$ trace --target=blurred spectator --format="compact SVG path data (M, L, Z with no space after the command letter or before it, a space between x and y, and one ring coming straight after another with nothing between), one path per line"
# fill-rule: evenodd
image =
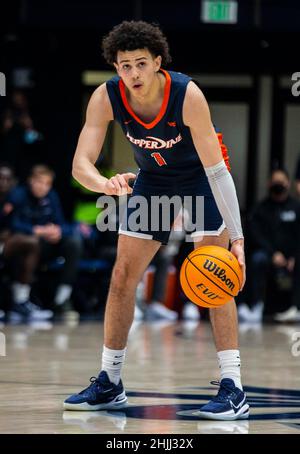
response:
M117 253L118 230L119 222L119 213L117 208L122 201L122 197L115 197L116 211L112 212L108 215L107 211L96 207L97 197L96 193L89 193L86 205L83 196L77 207L80 205L80 209L76 210L75 225L76 232L81 236L83 243L83 252L80 276L77 280L73 295L74 303L83 318L93 315L97 317L101 317L104 309L107 295L109 288L111 274L115 261ZM103 231L95 226L101 223L103 219L107 229Z
M269 193L266 199L257 205L252 214L249 225L249 230L254 250L248 262L248 297L251 310L243 304L239 306L239 314L241 318L252 320L260 320L262 316L265 285L270 271L272 271L273 283L279 284L280 280L289 278L293 285L291 304L287 300L285 310L274 315L275 321L292 321L298 318L300 303L299 247L300 227L300 203L290 196L290 180L288 174L283 170L279 169L272 172L269 182Z
M40 147L43 140L42 134L36 130L32 117L29 110L27 97L21 90L15 90L12 94L8 107L3 113L0 125L0 143L2 159L8 162L15 168L17 176L20 180L24 181L30 169L36 162L41 160L41 151Z
M7 198L10 191L15 183L14 174L13 170L9 165L5 163L1 163L0 166L0 260L3 256L5 243L9 237L10 233L10 221L12 210L12 205L8 202ZM0 303L0 320L4 319L5 315L4 310L4 299L1 294ZM1 286L1 292L3 292L2 284Z
M60 283L56 291L54 299L54 308L57 313L63 313L68 309L69 301L77 274L82 245L80 236L73 233L73 229L65 223L64 217L58 195L52 188L54 177L54 172L46 166L42 165L36 165L32 170L26 186L17 187L11 194L10 200L14 208L12 219L12 232L26 235L38 248L41 263L49 263L50 260L62 256L65 260L60 275ZM29 296L30 290L29 284L21 289Z
M93 192L88 190L73 178L72 177L71 183L72 191L73 213L72 219L76 226L76 230L81 236L84 243L84 257L88 259L91 258L106 258L107 252L112 260L112 267L115 260L117 243L117 235L115 232L111 233L110 231L100 233L96 227L96 221L101 215L103 209L97 206L97 195ZM116 172L108 168L102 167L99 170L102 175L110 179Z
M8 196L11 190L14 186L16 182L13 169L9 164L4 163L0 163L0 253L2 253L4 246L4 242L10 234L10 224L11 214L13 209L12 205L8 201Z
M10 308L10 317L15 320L26 317L33 319L44 320L49 318L53 315L51 311L44 311L29 301L29 296L28 287L30 290L30 286L33 276L33 272L37 264L38 258L38 250L36 242L29 236L21 234L13 234L11 230L11 223L14 209L13 205L10 201L10 195L16 181L14 175L13 169L7 164L0 164L0 250L5 261L13 262L12 272L14 281L12 287L13 299L13 303Z

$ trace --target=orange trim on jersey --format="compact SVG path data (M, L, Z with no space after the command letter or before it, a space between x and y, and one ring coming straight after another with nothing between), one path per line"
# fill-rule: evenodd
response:
M159 112L155 119L150 123L146 123L141 120L134 112L128 102L126 95L125 85L122 79L119 80L119 87L122 100L125 107L128 112L136 121L142 125L147 129L153 128L161 120L164 115L166 111L169 99L171 86L171 78L169 74L166 70L160 69L164 74L166 78L166 81L164 89L164 95L162 104Z
M229 159L228 150L227 146L223 143L223 137L222 133L217 133L217 135L221 148L222 155L228 170L230 171L231 169Z

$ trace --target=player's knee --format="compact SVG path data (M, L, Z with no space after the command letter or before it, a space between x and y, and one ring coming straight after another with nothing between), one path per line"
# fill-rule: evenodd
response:
M127 291L131 291L131 288L133 285L132 264L131 266L127 261L121 260L122 261L117 261L113 269L111 281L111 288L116 292L122 293L126 293Z

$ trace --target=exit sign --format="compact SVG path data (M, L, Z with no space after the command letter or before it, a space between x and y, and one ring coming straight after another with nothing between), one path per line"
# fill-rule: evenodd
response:
M237 23L237 19L238 5L237 1L230 0L226 1L226 0L221 1L215 0L202 0L201 7L201 20L206 23L214 23L233 24Z

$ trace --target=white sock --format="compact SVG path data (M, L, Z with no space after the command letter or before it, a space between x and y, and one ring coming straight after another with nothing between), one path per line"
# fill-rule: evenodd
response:
M113 350L103 346L102 361L102 370L106 371L108 375L110 381L115 384L118 385L121 375L121 370L123 363L125 359L126 348L122 350Z
M20 304L24 303L29 300L30 292L32 287L28 284L24 284L17 282L12 283L12 287L13 299L15 303Z
M54 301L56 305L60 305L64 303L70 298L72 291L72 286L71 286L67 284L60 284L57 289Z
M225 378L229 378L233 380L235 384L235 386L242 390L243 388L241 382L241 377L240 366L241 368L240 354L239 350L226 350L217 352L220 370L221 370L221 380Z

